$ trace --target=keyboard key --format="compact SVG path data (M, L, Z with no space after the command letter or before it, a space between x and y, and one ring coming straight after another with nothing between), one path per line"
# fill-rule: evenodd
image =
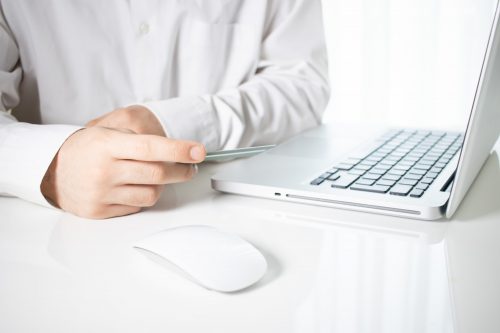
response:
M323 178L324 179L329 178L332 174L328 172L326 172L320 176L319 177L319 178Z
M395 151L391 153L390 157L394 158L398 160L402 158L402 157L406 155L407 152L403 152Z
M426 165L430 168L436 163L438 159L435 159L423 158L417 162L417 165Z
M426 177L433 178L433 179L437 178L438 174L439 173L433 172L428 172L426 175Z
M427 149L422 149L419 143L419 146L415 148L409 153L407 157L417 157L419 158L423 156L427 151Z
M447 165L448 164L450 160L445 158L440 158L442 159L439 159L437 163L443 163Z
M358 167L363 166L367 166L371 168L372 167L378 163L374 161L363 160L363 162L362 162L356 166Z
M391 167L386 165L379 165L381 164L376 165L373 169L372 167L371 171L383 172L384 173L388 171L388 170L392 168Z
M426 170L415 169L411 169L409 172L409 174L422 175L422 176L426 174Z
M313 180L313 182L312 180L310 184L313 185L317 186L324 182L326 180L323 178L317 178Z
M348 170L352 169L354 165L353 164L345 163L340 163L334 166L334 168L341 170Z
M419 146L412 151L412 154L415 154L417 157L418 155L422 156L427 152L429 147L424 147L424 145L422 142Z
M401 158L401 156L395 156L392 154L390 155L384 159L385 161L394 162L398 162Z
M428 189L429 185L429 184L420 183L414 188L419 189L424 191Z
M384 152L377 151L373 153L366 158L366 160L371 158L378 159L382 159L388 154Z
M388 158L386 158L378 163L381 165L386 165L391 167L395 165L396 163L397 165L397 161L391 161L386 159Z
M403 164L399 163L393 167L393 170L401 170L406 172L407 171L411 168L413 164Z
M389 186L389 187L394 185L397 182L394 180L380 179L382 180L377 181L377 185Z
M387 193L390 187L388 186L377 185L371 186L361 185L355 184L350 187L351 190L366 191L366 192L383 193Z
M401 185L397 184L391 189L389 193L393 195L403 196L407 196L410 192L412 188L412 186L406 185Z
M427 177L425 177L425 178L421 180L421 183L425 184L429 184L430 185L433 181L434 179Z
M408 167L409 170L414 165L416 164L416 161L411 161L404 159L397 163L399 164L396 165L404 167Z
M341 175L338 179L332 182L331 183L331 187L336 188L347 188L359 178L359 176L346 173Z
M356 168L358 170L362 170L366 171L372 168L372 166L361 164L357 165Z
M331 180L333 181L338 179L339 177L340 179L340 175L338 174L334 174L330 175L327 179Z
M419 161L418 164L419 165L432 166L435 162L436 161L424 160L426 159Z
M370 156L363 160L363 161L374 162L378 163L378 162L382 160L385 155L383 156L376 156L370 155Z
M418 182L418 180L408 179L409 178L404 178L397 183L403 185L415 186Z
M403 170L398 170L392 169L390 170L389 170L387 174L390 175L402 176L407 172Z
M434 167L430 169L429 172L433 172L439 174L442 170L442 168L438 167Z
M382 148L376 151L378 152L375 153L383 154L384 156L391 152L393 150L390 148Z
M420 198L423 195L424 191L420 189L413 189L410 194L410 197Z
M411 173L405 176L406 179L419 180L424 176L422 175L420 175L412 174Z
M443 153L449 148L450 144L446 142L441 141L433 147L432 151L438 152L439 153Z
M381 178L384 180L391 180L398 181L401 177L402 176L392 175L385 175Z
M355 182L355 185L359 185L370 186L374 184L375 182L375 180L362 178L360 179Z
M435 153L433 150L431 151L430 152L426 154L426 158L435 160L440 159L438 158L442 155L439 153Z
M443 153L442 158L448 159L448 160L452 158L454 155L454 153L448 152L444 154Z
M368 172L371 174L380 175L382 175L386 173L386 170L383 170L376 168L372 169Z
M362 177L365 179L373 180L377 180L381 178L382 175L378 174L374 174L370 172L366 174Z
M354 168L348 172L349 174L358 175L363 175L366 171L367 170L362 170L355 168Z
M430 164L423 164L420 162L418 162L418 164L414 166L414 169L423 170L428 171L431 167L432 164L428 165Z

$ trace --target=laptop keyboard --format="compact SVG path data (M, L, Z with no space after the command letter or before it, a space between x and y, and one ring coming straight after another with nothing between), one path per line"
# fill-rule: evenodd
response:
M375 145L354 153L310 182L314 187L327 183L333 188L387 194L399 196L421 197L454 156L461 148L463 141L463 134L428 131L392 130L382 136Z

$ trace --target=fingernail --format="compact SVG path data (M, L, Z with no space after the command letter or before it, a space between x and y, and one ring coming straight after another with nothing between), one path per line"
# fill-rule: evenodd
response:
M197 146L193 146L190 151L190 155L193 160L202 160L203 158L203 152L201 148Z

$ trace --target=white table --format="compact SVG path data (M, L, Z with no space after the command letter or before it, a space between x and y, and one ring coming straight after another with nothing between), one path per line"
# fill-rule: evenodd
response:
M217 193L210 188L209 178L221 165L204 165L194 182L170 186L156 207L135 215L102 221L85 220L68 214L34 205L15 198L0 198L0 332L273 332L482 332L500 332L500 171L498 154L493 153L451 222L426 222ZM190 224L206 224L239 234L261 249L268 259L270 270L261 282L247 290L232 294L222 294L206 290L167 269L131 247L136 241L148 235L171 227Z

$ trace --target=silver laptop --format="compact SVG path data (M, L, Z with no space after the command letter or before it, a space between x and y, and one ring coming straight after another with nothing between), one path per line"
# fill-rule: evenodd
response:
M341 138L333 126L323 125L302 134L258 156L233 163L212 177L212 187L218 191L303 203L420 219L431 220L452 216L489 155L500 133L500 43L499 10L498 2L467 127L465 133L443 132L414 129L392 129L366 135L366 131L359 131L364 135L352 135Z

